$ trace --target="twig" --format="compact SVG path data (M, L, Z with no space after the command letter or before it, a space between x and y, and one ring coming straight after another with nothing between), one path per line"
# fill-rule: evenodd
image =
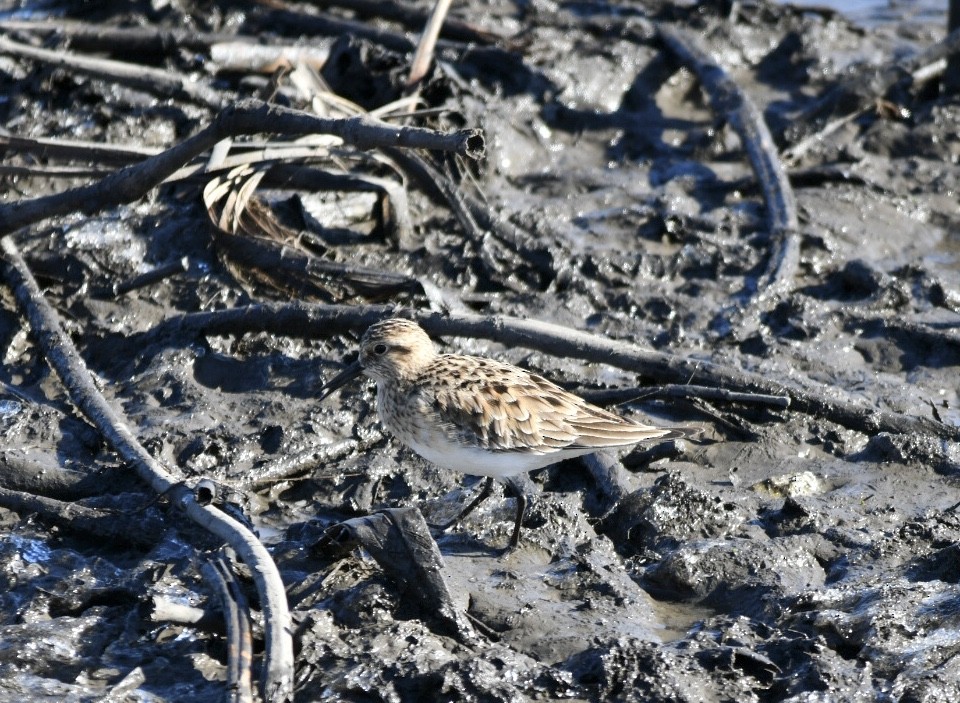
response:
M314 448L292 455L285 455L270 463L247 472L239 479L230 483L238 489L254 488L306 473L320 466L334 462L352 454L356 451L361 451L382 438L378 435L361 443L353 439L348 439Z
M321 69L328 59L330 50L330 42L322 43L318 42L310 46L253 44L247 41L217 42L210 46L210 58L217 70L223 71L271 73L282 67L292 68L298 64L304 64L315 70Z
M251 674L253 658L249 608L246 598L235 577L221 553L200 564L201 571L205 579L213 588L214 594L219 602L224 616L226 627L228 660L227 673L228 700L232 703L253 703L253 695L251 683Z
M426 75L432 62L435 48L443 24L450 7L452 0L435 0L435 4L422 34L412 61L409 75L406 82L406 92L411 93L416 91L420 83Z
M171 97L178 97L219 109L230 97L217 92L202 82L192 80L186 76L168 71L142 65L79 55L63 51L52 51L15 42L0 34L0 53L50 64L63 69L126 85L149 92Z
M213 507L199 505L190 489L155 460L138 441L127 423L113 408L99 391L70 337L64 332L56 312L44 298L13 240L8 236L0 239L0 243L6 263L6 277L37 341L48 362L63 382L73 403L101 433L113 448L157 494L165 495L192 520L228 543L250 568L259 593L263 610L266 647L261 685L266 700L291 700L293 686L293 653L290 618L286 603L284 586L276 566L265 548L245 526Z
M673 384L650 387L595 390L578 389L577 393L591 402L605 405L610 404L619 404L653 398L700 398L752 405L763 405L786 409L790 407L790 397L786 395L776 395L736 392L728 389L686 384Z
M185 256L179 260L166 263L124 281L115 282L107 291L101 291L116 298L134 290L149 286L153 284L179 274L189 271L190 267L190 259Z
M822 129L807 136L784 150L782 157L786 163L795 164L812 148L843 127L869 111L873 106L860 108L844 116L831 121L824 125Z
M413 317L431 334L461 336L495 340L500 343L533 349L554 355L607 364L643 375L664 383L707 385L739 392L790 397L791 410L828 419L851 429L870 434L884 431L899 434L922 434L960 442L960 429L921 417L902 415L835 398L835 388L827 392L784 385L759 374L700 360L684 358L640 347L632 343L598 337L548 322L498 316L402 311L386 306L367 306L309 305L294 303L256 305L222 311L195 313L170 318L153 329L148 336L169 339L175 335L206 334L237 334L254 331L323 338L350 331L361 330L380 319L401 313ZM138 349L146 346L142 338L138 342Z
M163 623L172 623L189 626L201 631L222 635L226 629L221 611L210 608L206 609L187 605L179 600L174 600L166 595L155 594L150 598L148 615L150 622Z
M54 138L30 138L7 134L9 135L0 135L0 150L4 151L32 153L40 158L49 158L124 165L141 161L145 158L161 153L161 149L123 145L111 145L95 142Z
M397 127L367 118L330 119L253 100L244 100L223 109L210 125L178 145L136 164L128 166L95 183L56 194L17 202L0 207L0 235L47 218L78 211L90 214L104 208L140 198L189 161L225 138L261 133L294 134L301 135L318 133L333 134L360 148L391 147L421 148L451 151L478 159L484 152L484 140L480 130L463 130L452 133L442 133L415 127Z

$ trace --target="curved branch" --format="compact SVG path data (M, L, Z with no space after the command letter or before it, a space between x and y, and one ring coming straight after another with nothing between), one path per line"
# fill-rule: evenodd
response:
M761 112L724 69L711 58L694 35L678 28L659 25L657 29L665 44L681 62L693 71L708 94L714 110L725 117L740 137L761 188L767 212L767 227L772 232L785 229L796 229L798 222L794 195L768 128Z
M658 32L666 45L682 63L693 71L708 94L714 111L723 114L740 137L761 190L766 209L766 222L773 244L766 270L757 283L758 292L764 297L774 296L785 291L796 273L800 260L800 250L797 209L794 194L772 137L761 112L724 69L709 56L694 35L680 29L659 25Z
M285 590L277 568L266 549L244 525L211 506L201 506L187 487L149 454L136 438L128 425L101 394L69 336L65 333L52 306L46 301L10 236L0 239L0 243L6 264L6 275L16 298L45 357L65 386L72 401L114 449L157 494L164 494L191 519L229 544L250 568L260 596L265 624L266 652L262 682L264 698L271 701L292 699L293 679L293 653L290 617L285 598Z

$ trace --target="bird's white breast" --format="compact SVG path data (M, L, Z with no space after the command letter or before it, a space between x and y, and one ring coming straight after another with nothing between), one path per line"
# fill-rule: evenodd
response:
M405 443L420 456L442 468L459 471L467 474L503 478L525 473L557 462L565 458L560 452L548 455L505 451L489 451L475 447L465 446L451 441L445 437L438 436L431 439L430 443L425 443L413 438L404 438Z

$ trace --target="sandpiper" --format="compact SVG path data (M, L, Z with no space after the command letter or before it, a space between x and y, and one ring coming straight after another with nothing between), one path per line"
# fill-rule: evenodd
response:
M441 527L447 528L470 512L488 496L496 478L517 494L517 512L510 547L517 546L527 498L509 481L514 476L599 450L625 447L648 441L690 436L691 431L680 428L663 428L637 423L593 405L539 375L510 364L490 359L456 354L438 354L429 336L412 320L396 318L374 323L362 336L358 359L319 390L319 401L362 373L377 381L377 411L385 428L421 456L440 467L487 478L482 491L459 515Z

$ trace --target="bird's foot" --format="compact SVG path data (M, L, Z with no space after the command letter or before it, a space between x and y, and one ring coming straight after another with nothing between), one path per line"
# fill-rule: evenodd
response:
M481 504L491 494L494 480L492 477L487 477L479 493L456 515L451 519L442 523L436 524L431 524L430 526L441 531L444 531L457 524Z

